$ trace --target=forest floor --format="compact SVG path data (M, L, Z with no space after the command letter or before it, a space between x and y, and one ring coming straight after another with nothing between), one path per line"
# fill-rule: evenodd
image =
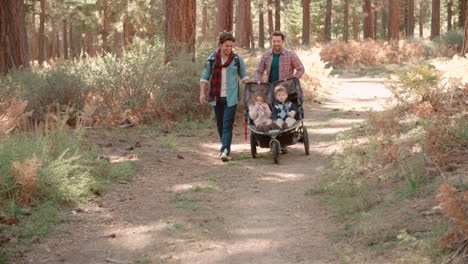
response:
M163 135L144 133L138 128L123 129L111 131L92 131L87 138L93 143L103 145L104 154L112 163L130 159L139 160L133 181L118 181L105 193L86 204L68 211L62 224L57 227L58 232L39 242L36 247L13 263L71 263L75 264L114 263L204 263L266 263L270 264L301 263L343 263L347 255L357 253L352 245L337 240L339 229L332 213L321 205L319 196L306 195L307 191L322 181L332 153L341 147L334 141L338 133L367 118L366 108L380 109L390 94L384 87L381 79L353 79L339 78L337 86L322 104L306 103L305 124L309 130L311 150L310 156L305 155L302 142L289 147L289 153L280 155L280 165L275 165L268 149L259 149L260 157L253 160L250 155L250 145L244 138L242 126L236 126L233 144L233 161L224 163L217 158L219 145L214 127L201 129L190 135L189 131L185 134L168 133ZM367 263L391 263L391 256L382 256Z

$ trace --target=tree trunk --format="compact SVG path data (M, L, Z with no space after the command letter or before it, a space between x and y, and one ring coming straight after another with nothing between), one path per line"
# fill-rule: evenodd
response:
M60 41L59 32L59 28L57 28L56 33L55 32L57 42L56 53L56 58L61 58L61 51L60 46L61 48ZM57 25L58 27L60 26L58 25Z
M431 26L431 41L440 35L440 0L432 0L432 7Z
M87 32L86 35L86 52L87 52L89 57L93 57L95 56L93 46L93 36L91 32Z
M250 0L239 0L238 3L236 18L236 46L243 48L250 49L250 35L251 35L249 27L251 26L249 22L251 18L250 11Z
M265 49L265 32L264 27L265 29L264 20L264 15L263 2L260 2L259 5L259 48Z
M359 24L358 17L354 9L353 10L353 39L356 41L360 40L359 39Z
M447 29L448 31L452 30L452 0L447 0Z
M167 62L177 57L181 50L184 50L191 54L193 61L195 58L195 48L196 4L196 0L166 0L165 17L166 18L165 25L165 61Z
M22 1L0 0L0 73L7 74L12 68L29 67L29 59L28 46L25 22L25 13L24 2Z
M44 61L45 57L45 14L45 0L40 0L40 6L41 10L40 17L39 38L39 52L38 61L39 65L42 65Z
M388 1L385 1L383 5L382 12L382 31L381 29L382 34L382 38L384 39L388 39L388 37L387 30L389 26L388 25L388 10L389 12L388 5Z
M343 34L343 38L345 42L348 42L349 38L349 0L345 0L344 5L344 23Z
M108 38L109 34L109 23L108 8L108 4L107 0L103 0L103 28L101 32L103 44L103 51L105 52L109 52ZM70 41L70 45L72 43L71 39Z
M32 29L32 36L30 46L31 47L29 52L31 60L33 61L37 59L37 45L38 41L37 37L36 20L36 10L35 5L36 7L36 1L33 1L31 6L32 10L31 9L32 17L31 15Z
M424 24L424 1L422 1L420 2L419 19L419 34L420 38L423 38L424 36L423 32Z
M378 11L377 13L375 9L373 11L373 19L374 17L373 26L373 39L377 39L378 25Z
M326 8L325 25L325 39L326 41L330 41L331 39L331 24L332 6L332 0L327 0L326 4Z
M310 44L310 5L309 0L303 0L303 19L302 38L302 45L307 46L311 45Z
M75 39L73 26L73 22L71 21L70 20L69 27L69 31L68 29L69 37L70 55L70 59L72 59L76 58L76 52Z
M280 31L281 29L281 17L280 13L281 9L281 1L279 0L275 0L275 31Z
M460 0L459 7L460 5L459 20L459 27L462 28L464 27L467 15L467 10L468 0Z
M268 0L268 24L269 36L270 38L274 30L273 18L272 5L272 0Z
M205 37L207 36L208 28L208 7L206 3L204 2L203 1L202 18L202 31L201 33L203 37Z
M462 55L466 57L467 57L466 55L468 52L468 19L465 20L464 33L464 37L462 51Z
M407 12L408 10L407 19L407 36L412 37L414 36L414 26L415 28L414 21L414 0L408 0L408 5Z
M67 19L64 19L63 22L63 55L65 60L68 60L69 57L67 56L69 55L68 50L68 34L67 29L68 25L67 23Z
M371 38L372 40L373 36L372 13L371 0L365 0L363 8L364 14L365 15L364 22L364 31L363 29L364 36L363 34L364 39Z
M124 40L123 44L125 49L128 49L132 42L132 35L133 37L132 30L133 32L132 27L130 20L128 6L128 0L125 0L124 5L124 19L123 24Z
M226 32L232 32L233 28L233 0L218 0L217 17L217 26L218 24L217 30L218 34L220 32L228 31ZM177 0L178 3L181 0ZM166 0L168 2L172 2L167 0Z
M55 59L57 56L57 43L58 41L56 33L57 32L56 27L56 25L54 25L51 34L51 51L49 55L49 58L55 60Z
M389 30L389 39L392 40L399 40L399 25L400 9L400 5L399 0L390 0L390 14L389 19L390 17Z

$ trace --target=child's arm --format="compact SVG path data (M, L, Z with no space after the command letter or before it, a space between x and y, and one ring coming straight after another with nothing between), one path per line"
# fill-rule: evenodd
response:
M297 112L297 107L291 102L289 102L290 107L289 108L288 116L292 118L295 118L295 116Z
M273 122L277 120L278 118L278 110L275 106L274 104L271 113L272 111L272 118L271 118Z
M266 119L270 119L272 114L272 113L269 106L267 105L269 104L264 103L265 113L265 117Z
M258 114L256 105L249 105L249 115L252 120L255 120L258 116Z

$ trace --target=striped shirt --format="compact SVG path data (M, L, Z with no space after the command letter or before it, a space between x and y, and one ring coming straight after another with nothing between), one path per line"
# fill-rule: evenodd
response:
M301 78L303 75L305 70L303 65L296 53L292 51L282 48L279 63L279 80L283 80L288 79L294 77ZM273 51L268 49L263 55L257 67L255 77L255 82L261 82L264 80L263 77L264 72L266 71L266 76L269 77L270 75L271 66L273 59ZM293 71L296 70L296 72Z

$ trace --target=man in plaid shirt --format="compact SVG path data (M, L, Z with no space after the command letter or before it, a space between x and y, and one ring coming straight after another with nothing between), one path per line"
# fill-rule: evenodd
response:
M268 79L266 80L270 83L272 83L279 80L283 80L294 77L301 78L304 73L304 67L298 56L292 51L283 48L284 41L285 35L281 32L277 31L272 34L272 49L265 52L262 57L257 67L255 77L255 81L259 82L263 82L263 75L266 70Z

